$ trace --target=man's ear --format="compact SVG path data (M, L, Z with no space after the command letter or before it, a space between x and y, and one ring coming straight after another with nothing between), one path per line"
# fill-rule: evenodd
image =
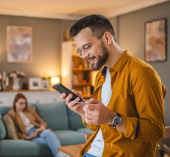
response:
M110 45L111 44L113 39L112 40L112 36L109 32L105 32L104 36L106 43Z

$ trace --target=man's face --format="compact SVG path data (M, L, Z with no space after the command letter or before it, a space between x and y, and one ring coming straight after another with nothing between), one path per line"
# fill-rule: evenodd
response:
M90 63L93 70L99 70L106 62L109 56L109 53L102 40L102 37L104 36L99 37L101 38L99 39L95 36L91 34L91 30L88 28L84 28L86 29L81 30L74 38L76 45L79 50L85 49L86 50L88 48L87 52L83 52L82 55L82 57Z

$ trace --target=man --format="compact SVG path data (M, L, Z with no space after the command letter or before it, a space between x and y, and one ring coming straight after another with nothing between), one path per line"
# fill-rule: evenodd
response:
M78 102L80 98L76 98L74 102L70 101L73 95L66 96L64 92L61 96L61 98L66 100L68 107L81 116L86 127L92 129L94 132L82 150L80 156L87 157L101 157L99 156L109 157L155 157L156 146L157 142L163 137L164 129L164 98L166 94L166 90L161 81L161 80L156 72L150 65L139 59L130 55L128 51L123 51L116 42L114 31L112 26L108 19L100 15L90 15L81 19L73 25L70 31L70 37L74 37L75 42L78 49L77 54L89 62L93 70L100 70L96 76L94 93L92 98L86 101L85 105ZM82 97L75 89L73 92Z

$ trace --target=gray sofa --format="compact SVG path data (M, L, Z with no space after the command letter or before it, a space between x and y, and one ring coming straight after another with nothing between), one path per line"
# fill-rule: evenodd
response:
M80 116L69 109L65 103L66 102L57 102L59 103L47 104L32 104L31 107L35 107L36 110L42 119L47 123L49 128L53 130L60 141L62 146L69 145L80 144L85 143L85 133L91 133L92 131L84 127ZM6 129L3 121L2 118L12 107L10 107L0 106L0 114L1 112L0 119L0 157L39 157L37 156L44 157L48 157L52 156L52 155L49 148L45 145L25 140L19 140L7 139L6 133Z

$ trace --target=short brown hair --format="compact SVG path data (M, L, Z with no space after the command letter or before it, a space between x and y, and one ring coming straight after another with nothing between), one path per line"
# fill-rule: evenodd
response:
M111 33L115 41L116 41L114 29L112 25L109 20L105 17L101 15L97 14L91 14L93 15L89 15L79 20L71 27L70 32L70 37L73 37L77 35L81 30L86 28L88 27L90 28L93 35L97 37L106 32L107 32Z

